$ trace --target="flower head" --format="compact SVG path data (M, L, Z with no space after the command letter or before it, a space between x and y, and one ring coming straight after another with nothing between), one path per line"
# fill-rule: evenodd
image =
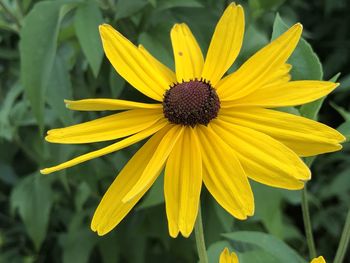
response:
M324 260L323 256L318 256L320 257L315 258L310 262L312 263L326 263L325 258Z
M230 253L227 247L221 252L220 256L219 263L239 263L239 261L237 256L233 251L230 255ZM319 258L315 258L309 263L326 263L326 262L322 256L317 257Z
M237 256L233 251L230 255L230 253L227 247L222 251L222 253L220 255L219 263L239 263L239 261Z
M53 167L44 169L41 173L51 173L121 149L149 137L150 138L129 161L116 178L103 197L94 215L91 226L99 235L104 235L113 229L135 205L151 186L165 166L164 192L170 236L176 237L180 231L187 238L192 231L197 214L200 197L202 182L220 205L236 218L243 219L254 214L254 200L248 178L270 186L288 189L301 189L310 177L310 171L300 158L341 149L342 135L326 125L294 115L270 109L276 107L300 105L325 96L338 85L327 81L290 81L290 65L286 63L298 43L303 27L297 24L252 56L237 70L231 74L224 76L236 58L242 45L244 28L244 13L242 7L232 3L227 8L217 24L205 60L197 42L186 24L176 24L171 31L171 39L174 53L176 73L162 64L141 45L137 47L109 25L100 25L100 32L106 56L119 74L138 90L158 103L151 104L114 99L90 99L66 102L68 109L86 111L102 111L125 110L122 112L70 127L49 130L46 140L55 143L88 143L121 139L106 147L83 155Z

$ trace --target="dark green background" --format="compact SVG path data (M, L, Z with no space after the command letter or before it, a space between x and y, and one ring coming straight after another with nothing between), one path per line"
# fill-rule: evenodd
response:
M204 51L206 50L216 23L229 1L212 0L104 0L78 1L0 0L0 257L0 262L104 262L197 262L194 237L171 239L168 234L162 191L161 176L150 191L114 231L101 238L91 231L89 226L94 210L106 189L118 172L137 149L138 145L48 176L39 175L39 169L67 160L72 157L100 147L105 144L83 145L53 145L44 141L44 132L51 128L64 126L99 117L101 113L71 112L64 107L63 98L76 99L102 97L148 101L145 97L132 88L116 73L103 54L97 28L100 23L110 23L135 43L141 43L165 64L174 69L169 32L175 22L185 22L189 24ZM339 129L348 137L350 133L350 72L350 0L284 1L280 0L237 1L245 7L246 31L243 50L231 71L257 50L283 31L289 25L299 21L304 25L304 38L310 43L322 62L323 68L307 42L302 41L289 62L294 66L292 73L294 79L330 79L340 72L341 86L324 101L318 117L322 122ZM299 191L288 191L270 188L253 183L256 203L256 215L246 221L236 221L221 208L205 190L201 193L205 232L210 262L217 262L219 253L225 245L238 251L241 262L306 262L308 254L303 228ZM318 157L312 166L313 178L308 185L312 223L318 252L332 262L343 226L350 199L350 145L345 143L343 151ZM282 110L315 118L321 101L299 108L286 108Z

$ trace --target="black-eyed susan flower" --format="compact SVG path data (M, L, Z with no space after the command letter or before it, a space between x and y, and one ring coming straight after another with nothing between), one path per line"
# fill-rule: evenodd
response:
M255 54L232 74L224 75L236 58L241 48L244 30L244 12L240 5L230 4L218 22L205 59L197 42L186 24L176 24L171 31L171 39L174 53L176 73L162 64L141 46L137 47L109 25L100 25L100 32L106 56L119 74L138 90L157 102L152 104L113 99L90 99L66 102L68 109L86 111L103 111L124 110L123 112L69 127L49 130L46 140L53 143L89 143L122 139L104 148L83 155L61 164L41 171L45 175L121 149L151 136L126 165L106 192L93 217L91 228L100 235L104 235L115 227L135 205L150 187L165 167L164 192L170 236L176 237L180 231L186 238L192 232L199 205L202 182L220 205L236 218L243 219L254 214L254 201L248 178L270 186L288 189L301 189L305 181L310 179L310 171L299 157L339 150L344 137L336 131L320 123L297 116L270 109L276 107L300 105L325 96L335 88L337 84L325 81L290 81L290 65L286 63L296 46L301 35L302 26L297 24Z
M228 249L229 248L225 248L220 255L219 263L239 263L239 261L237 255L233 252L230 253Z
M230 253L228 248L227 247L220 253L219 263L239 263L239 261L237 255L233 252ZM326 263L326 262L322 256L320 256L318 257L313 259L310 263Z

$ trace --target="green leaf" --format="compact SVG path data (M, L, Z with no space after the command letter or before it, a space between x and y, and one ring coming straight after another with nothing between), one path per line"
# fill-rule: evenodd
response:
M318 118L318 114L323 104L325 97L322 98L317 100L303 105L300 107L299 111L301 115L302 116L313 120L317 120Z
M286 0L249 0L249 6L256 9L264 9L268 10L271 9L276 8L284 2Z
M118 98L122 93L124 89L125 85L125 80L117 73L113 67L110 67L109 76L109 81L110 91L113 98Z
M20 44L19 42L21 61L21 80L28 98L31 104L32 109L42 131L43 128L44 118L44 109L46 88L50 79L50 75L53 67L57 46L57 40L60 24L63 18L76 4L68 1L45 1L37 3L34 7L24 19L24 25L20 33Z
M346 111L343 107L341 107L336 104L332 102L330 104L345 120L346 121L350 121L350 112Z
M171 53L165 48L164 43L162 43L158 38L157 40L157 35L158 34L154 33L151 35L145 32L144 32L140 34L138 41L140 43L155 57L170 68L174 67L173 66L173 58Z
M129 16L141 10L144 6L148 4L148 1L146 0L132 0L134 1L126 0L118 0L116 7L115 19L117 20L128 17Z
M344 198L345 201L347 198L347 196L350 197L350 175L349 177L350 172L350 168L347 168L341 172L336 175L332 181L328 184L327 183L327 187L321 188L320 191L319 198L323 199L321 200L329 199L333 197L339 197L339 199Z
M290 107L292 106L288 107L282 107L276 108L277 110L288 113L293 114L299 116L300 116L300 113L298 109L294 107Z
M262 222L268 231L269 233L282 239L284 238L284 225L282 219L282 209L281 211L282 201L283 197L281 193L278 189L271 189L261 184L252 183L256 202L256 207L255 216L261 219ZM266 200L270 200L267 203Z
M157 5L157 0L148 0L149 3L154 7L158 6Z
M239 232L234 232L222 235L231 241L247 243L255 246L269 253L275 257L281 262L296 263L307 263L296 251L291 248L281 240L269 234L259 232L251 231L237 231Z
M60 244L63 249L63 263L69 263L73 262L78 263L85 263L89 262L90 253L96 242L95 236L91 230L84 225L81 229L72 230L65 234L61 234L59 240Z
M26 228L28 235L33 242L37 251L39 251L42 243L45 238L47 230L50 212L53 201L53 195L49 181L49 178L39 174L36 174L25 177L22 181L17 184L12 193L11 198L11 207L13 210L17 210Z
M4 160L0 161L0 181L2 181L2 183L9 185L14 185L16 184L18 179L16 174L12 166L3 162L3 161ZM0 246L1 248L1 243Z
M14 127L11 125L10 120L10 114L14 104L19 95L21 94L23 90L21 86L17 83L16 83L7 93L5 98L0 107L0 138L3 138L8 140L12 140L14 132Z
M257 18L266 14L266 11L275 10L286 0L248 0L249 5L252 15L253 18L257 19Z
M323 76L322 66L319 59L308 42L302 38L301 38L296 48L291 56L288 61L293 67L291 71L292 76L294 80L308 80L306 79L315 80L321 80ZM272 39L275 39L289 28L282 19L277 12L274 23L273 28Z
M103 263L116 263L120 262L119 259L121 250L121 246L117 246L116 244L120 243L120 240L118 240L118 236L114 233L108 233L110 234L106 235L100 239L98 244L98 248L101 254L102 260Z
M91 190L89 186L85 181L81 182L77 189L77 192L75 196L75 206L77 211L80 212L83 210L83 207L85 203L89 197L91 193Z
M234 223L235 218L224 209L216 202L213 203L214 207L214 210L221 224L224 231L225 232L230 232Z
M72 92L70 76L62 58L60 56L56 56L56 57L50 76L50 83L48 84L47 91L48 95L46 100L56 114L65 125L69 125L73 120L72 116L72 112L66 108L64 103L64 99L70 99L72 96Z
M98 26L103 23L103 18L99 8L97 2L93 1L89 1L84 4L79 6L77 10L75 15L74 24L78 40L87 59L91 67L95 77L98 75L102 60L103 56L103 51L98 29Z
M281 261L273 255L264 251L260 250L253 250L255 251L250 251L243 253L242 252L239 256L239 263L253 263L251 262L258 263L281 263Z
M157 7L157 11L162 11L168 9L179 7L203 7L203 5L200 1L194 0L158 0Z
M349 120L345 122L338 127L337 130L345 136L347 141L349 141L350 139L350 120Z
M346 74L348 75L343 76L340 81L340 86L334 91L337 92L343 92L348 93L350 90L350 74Z

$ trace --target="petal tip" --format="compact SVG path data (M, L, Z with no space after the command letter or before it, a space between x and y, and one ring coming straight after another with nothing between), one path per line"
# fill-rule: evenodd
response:
M101 24L99 26L100 31L102 29L106 29L111 27L109 24L105 23Z
M228 8L233 8L237 7L236 3L235 2L231 2L227 7ZM240 6L239 4L238 6Z
M173 238L177 238L179 233L178 229L177 231L173 231L169 229L169 235Z
M176 30L180 27L180 23L175 23L172 28L172 30Z
M96 224L93 223L93 220L90 226L90 229L94 232L96 232L97 231Z
M295 24L287 31L292 32L293 32L292 35L296 36L296 35L300 37L302 33L303 29L303 25L302 24L298 22L298 23Z
M255 212L255 207L253 203L252 207L250 207L247 211L247 216L253 216Z
M295 27L299 29L300 30L304 29L303 28L303 25L299 22L295 24Z
M97 223L92 222L91 224L91 228L93 232L96 232L98 236L102 236L106 234L112 230L107 228L106 229L106 225L102 225Z
M115 30L111 25L105 23L100 25L99 26L99 30L100 34L103 38L104 35L105 38L109 36L108 35L114 32L119 32Z
M100 34L101 33L108 27L106 25L108 24L102 24L98 26L100 27L98 27L99 29Z
M182 236L185 238L189 238L189 237L191 233L192 232L185 231L181 231Z
M307 172L305 176L306 177L302 179L306 181L312 180L311 179L311 175L312 177L311 171L308 167Z
M107 232L99 230L96 231L96 232L98 236L104 236Z
M48 142L53 143L57 143L57 141L56 141L54 136L53 136L51 131L48 131L47 134L49 135L45 136L45 140Z
M65 106L66 108L70 109L70 107L72 103L72 101L64 99L66 100L64 100Z
M38 171L43 175L46 175L50 173L47 168L45 168Z
M296 187L292 189L287 189L290 190L300 190L304 189L306 181L299 181L301 182L300 187L296 188L298 187Z

